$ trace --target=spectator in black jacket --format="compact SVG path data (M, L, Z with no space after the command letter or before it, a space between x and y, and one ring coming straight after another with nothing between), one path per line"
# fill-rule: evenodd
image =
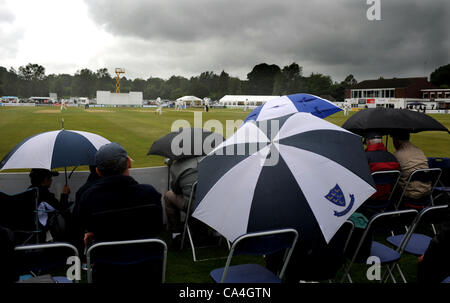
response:
M42 208L39 207L44 201L55 210L47 213L48 218L46 221L45 226L41 226L43 232L39 234L39 237L46 241L67 241L67 231L68 233L67 225L70 225L69 197L70 189L67 184L64 186L59 200L55 196L49 189L52 183L52 176L59 176L59 173L44 169L33 168L29 174L31 183L30 188L34 187L38 189L38 210ZM44 207L42 209L51 209L47 207Z
M68 197L70 193L70 187L66 184L63 189L59 201L58 200L53 193L50 192L49 189L52 183L52 176L57 176L60 174L58 172L54 172L46 169L39 169L35 168L31 170L29 175L31 183L29 188L33 187L37 187L39 191L39 203L46 202L55 209L60 211L66 209L68 206Z
M97 174L95 165L90 165L89 167L90 173L84 185L79 188L75 195L75 201L74 206L72 211L71 222L71 233L70 238L71 236L70 242L77 247L80 252L83 247L83 240L84 232L81 227L79 218L77 217L79 213L79 206L82 195L100 179L100 176Z
M81 196L78 213L79 222L85 233L84 237L85 245L92 241L107 241L126 240L153 237L162 230L162 217L161 194L153 186L136 182L129 174L129 168L131 168L131 160L124 149L117 143L110 143L101 147L96 154L97 173L101 178L94 184Z

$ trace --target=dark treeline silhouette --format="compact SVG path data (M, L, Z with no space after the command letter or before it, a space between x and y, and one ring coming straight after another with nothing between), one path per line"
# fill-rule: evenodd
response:
M201 98L206 97L217 100L227 94L240 95L282 95L302 92L318 95L330 95L338 101L344 101L344 90L358 83L352 75L347 76L343 82L333 82L330 76L317 73L313 73L308 76L303 76L303 68L296 63L291 64L282 68L276 65L270 65L263 63L255 66L247 75L247 80L242 80L223 71L218 75L211 71L207 71L189 79L179 76L172 76L166 80L154 77L146 79L137 78L133 80L123 76L120 82L121 92L142 91L145 99L154 99L158 98L174 100L184 95L194 95ZM30 63L16 70L12 67L8 70L0 65L0 95L17 96L21 98L27 98L33 96L48 96L50 92L57 93L58 98L68 98L72 96L94 98L97 90L115 91L115 80L105 67L94 72L88 69L81 69L73 75L65 74L45 74L45 68L40 65Z

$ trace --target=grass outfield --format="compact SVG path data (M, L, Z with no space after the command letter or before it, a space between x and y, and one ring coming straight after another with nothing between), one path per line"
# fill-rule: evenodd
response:
M199 109L190 109L183 111L178 111L164 108L161 116L155 114L155 110L148 108L92 108L87 110L70 107L62 112L56 107L0 107L0 157L2 158L18 143L25 138L43 132L61 129L63 117L64 119L65 129L86 131L96 133L112 141L119 142L128 152L133 159L133 167L147 167L164 165L162 157L146 155L151 145L155 140L171 131L171 124L177 120L187 120L193 127L194 112L202 112L202 119L204 124L207 120L218 120L226 127L226 120L243 120L249 113L239 109L212 109L207 113ZM449 156L450 143L448 134L444 132L425 132L417 134L413 134L411 140L430 157ZM335 124L341 126L347 119L341 111L325 119ZM436 114L433 117L450 129L450 115ZM225 130L225 137L231 135L235 130L231 127ZM392 144L388 144L389 150L394 151Z
M169 132L173 121L180 119L187 120L192 126L194 118L194 111L203 112L199 110L176 111L169 109L163 109L163 116L155 115L155 109L133 108L102 108L85 110L81 108L69 108L61 113L60 108L42 107L0 107L0 158L4 157L14 146L26 137L47 131L57 130L61 128L63 117L65 122L65 129L81 130L96 133L123 145L133 159L133 167L144 167L164 165L162 157L146 155L151 145L155 140ZM167 268L166 281L170 283L206 283L211 282L209 273L213 268L221 267L225 264L225 260L218 260L193 263L190 251L181 252L169 250ZM449 156L450 143L448 134L443 132L425 132L412 135L412 142L422 149L427 156ZM215 119L226 125L226 120L243 120L249 113L239 109L212 109L209 113L202 112L203 124L206 120ZM404 255L400 263L402 268L409 282L416 282L416 257ZM368 282L366 276L367 265L355 265L352 270L352 276L355 282ZM340 126L348 119L340 112L325 119ZM450 115L437 115L431 115L450 129ZM203 257L219 254L223 254L227 251L223 249L221 251L213 250L207 250ZM170 244L169 235L165 233L162 238ZM393 151L392 143L389 143L389 150ZM228 128L228 136L232 133L232 129ZM244 257L243 261L255 259ZM340 270L338 278L343 274Z

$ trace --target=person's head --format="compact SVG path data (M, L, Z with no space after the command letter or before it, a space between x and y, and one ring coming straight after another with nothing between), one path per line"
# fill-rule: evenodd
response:
M59 174L58 172L54 172L46 169L33 168L35 169L32 169L29 175L32 187L33 186L50 187L52 183L52 177L54 176L58 176Z
M399 133L395 133L392 135L393 141L393 143L396 150L400 149L404 143L408 142L410 139L410 134L407 132L397 132Z
M129 175L129 168L131 168L131 160L128 156L126 150L119 144L114 142L102 146L97 152L95 156L95 162L97 174L102 177L117 175Z
M369 132L371 133L367 133L364 137L364 144L368 145L382 143L382 136L380 133L374 132Z

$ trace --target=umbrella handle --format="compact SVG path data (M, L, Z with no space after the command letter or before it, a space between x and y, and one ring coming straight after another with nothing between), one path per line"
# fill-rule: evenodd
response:
M78 165L74 167L74 168L69 175L68 179L70 179L75 170L78 168Z

